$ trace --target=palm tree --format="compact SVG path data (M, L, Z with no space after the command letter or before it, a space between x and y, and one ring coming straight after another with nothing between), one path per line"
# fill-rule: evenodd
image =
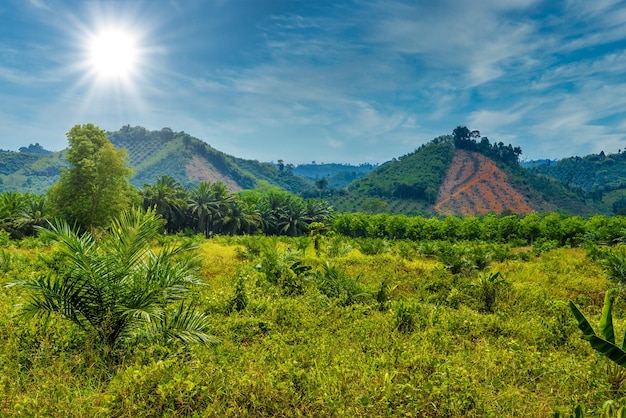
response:
M44 226L48 220L48 207L46 204L46 197L28 194L25 194L26 201L24 206L19 215L15 218L13 222L16 228L22 233L26 235L33 235L35 232L35 228Z
M143 196L143 205L144 209L155 207L157 213L161 215L166 222L164 228L167 232L182 228L181 227L184 212L187 207L186 196L186 192L178 182L170 176L164 175L158 179L154 185L144 185Z
M284 207L286 207L292 196L286 192L275 190L270 190L259 200L259 210L263 220L264 232L269 235L275 235L280 234L279 221Z
M295 236L305 231L308 227L310 220L307 216L306 208L302 200L293 198L288 201L286 206L280 211L278 222L278 226L280 233L290 236Z
M332 216L333 208L324 200L318 200L308 199L306 202L306 208L307 216L311 222L319 222L324 223Z
M197 256L190 251L194 248L189 244L166 245L158 251L151 250L150 242L157 237L163 222L154 210L132 209L114 220L109 233L97 239L89 232L81 234L74 231L63 221L50 225L50 230L41 231L58 244L57 248L64 261L64 269L21 283L30 293L22 312L28 316L47 316L57 314L71 321L87 332L92 332L109 351L114 348L120 339L145 335L153 339L163 339L167 341L176 338L186 342L209 342L207 318L182 302L183 295L194 285L200 284L197 274Z
M241 227L240 232L244 232L249 235L263 228L263 219L260 211L258 205L251 202L240 202L241 210L241 214L240 223Z
M219 182L211 184L211 195L216 204L216 210L209 219L210 223L209 228L211 232L222 232L225 220L230 216L230 212L233 208L233 204L235 200L234 194L230 193L226 185L222 182Z
M12 192L7 192L0 194L0 228L4 229L12 235L20 235L18 230L16 228L15 221L26 207L27 198L22 193L14 191Z
M218 209L218 204L214 200L212 195L211 184L207 182L201 182L196 188L192 189L188 200L189 208L196 219L197 223L197 232L203 233L207 238L209 235L209 219Z

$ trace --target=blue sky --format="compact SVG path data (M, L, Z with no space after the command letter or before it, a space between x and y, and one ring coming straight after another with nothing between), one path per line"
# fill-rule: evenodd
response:
M3 0L0 7L0 148L13 150L36 142L53 151L67 147L65 134L74 124L93 123L108 131L129 124L156 130L166 127L188 133L225 152L243 158L299 164L312 162L380 163L409 152L433 138L463 125L494 140L522 147L524 159L559 158L626 148L626 3L621 1L458 0L414 1L147 0ZM102 77L88 62L89 40L114 27L136 39L132 72L120 77Z

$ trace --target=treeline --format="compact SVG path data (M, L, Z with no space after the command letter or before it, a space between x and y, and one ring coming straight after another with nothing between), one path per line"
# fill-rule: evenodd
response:
M258 234L296 236L310 233L312 229L328 228L329 232L355 238L380 238L392 240L430 241L434 240L451 241L459 240L484 241L525 245L548 241L560 246L577 246L586 241L612 245L626 240L626 216L609 217L598 215L587 218L557 214L494 215L462 217L450 216L444 218L388 214L342 213L335 214L326 201L310 199L306 200L279 189L258 189L231 193L223 183L201 183L195 188L185 189L171 178L164 176L156 183L138 191L137 201L144 209L153 208L165 221L163 232L212 235ZM56 216L54 208L45 197L27 193L7 192L0 195L0 228L15 238L34 235L38 226L44 227Z
M603 196L613 191L626 188L626 153L620 151L615 154L607 154L603 152L582 157L575 157L565 158L554 163L539 165L529 168L529 172L549 176L558 180L568 188L587 198L597 201L602 200ZM613 207L615 213L619 213L625 206L621 202Z
M235 235L240 234L258 234L295 236L307 233L312 222L324 223L329 221L333 208L323 200L303 199L276 188L249 190L232 194L223 183L202 182L197 186L186 190L171 177L163 176L154 185L146 185L140 190L135 190L136 194L132 200L145 209L153 208L164 220L164 233L172 233L203 234L208 237L215 234ZM16 192L0 193L0 228L16 238L34 235L37 227L44 227L56 217L64 218L54 203L45 196Z
M186 190L171 177L163 176L153 185L145 185L142 191L142 204L144 208L153 208L165 219L165 232L172 233L185 231L203 234L207 237L214 234L258 234L295 236L308 232L310 224L314 222L326 223L332 214L332 207L323 200L303 199L276 188L248 190L235 193L229 192L225 184L219 182L215 183L202 182L196 187Z
M529 245L539 241L551 241L560 246L570 245L577 246L586 241L602 244L616 244L626 239L626 217L608 217L596 215L586 219L579 216L569 216L553 213L541 215L534 213L525 216L511 215L500 216L492 214L481 217L477 216L463 217L449 216L444 218L383 214L370 215L362 213L341 213L334 216L331 228L336 233L355 238L382 238L396 240L406 240L421 241L440 240L453 241L458 240L483 241Z
M487 137L481 137L480 132L476 130L471 131L466 127L458 126L452 133L454 144L456 148L480 153L494 160L502 162L508 165L519 164L519 157L522 153L521 147L514 147L510 144L506 145L501 142L491 144Z

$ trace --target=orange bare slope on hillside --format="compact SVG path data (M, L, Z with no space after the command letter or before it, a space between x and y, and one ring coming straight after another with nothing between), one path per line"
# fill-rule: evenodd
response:
M242 191L242 187L231 178L224 175L218 171L205 159L197 155L194 155L186 166L187 177L192 181L207 182L215 183L220 182L224 183L231 192Z
M501 213L505 210L509 210L515 213L531 213L532 209L525 198L513 188L507 174L500 170L492 160L478 153L464 150L456 150L453 160L442 185L439 190L435 208L436 212L442 215L459 215L468 216L493 212Z

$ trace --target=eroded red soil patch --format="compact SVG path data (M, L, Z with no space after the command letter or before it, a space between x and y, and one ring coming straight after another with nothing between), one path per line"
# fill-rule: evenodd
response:
M459 215L468 216L492 212L498 213L509 210L515 213L529 213L533 211L525 198L513 188L506 173L499 169L492 160L478 153L462 150L456 150L452 163L446 175L444 182L440 188L435 206L435 210L442 215Z

